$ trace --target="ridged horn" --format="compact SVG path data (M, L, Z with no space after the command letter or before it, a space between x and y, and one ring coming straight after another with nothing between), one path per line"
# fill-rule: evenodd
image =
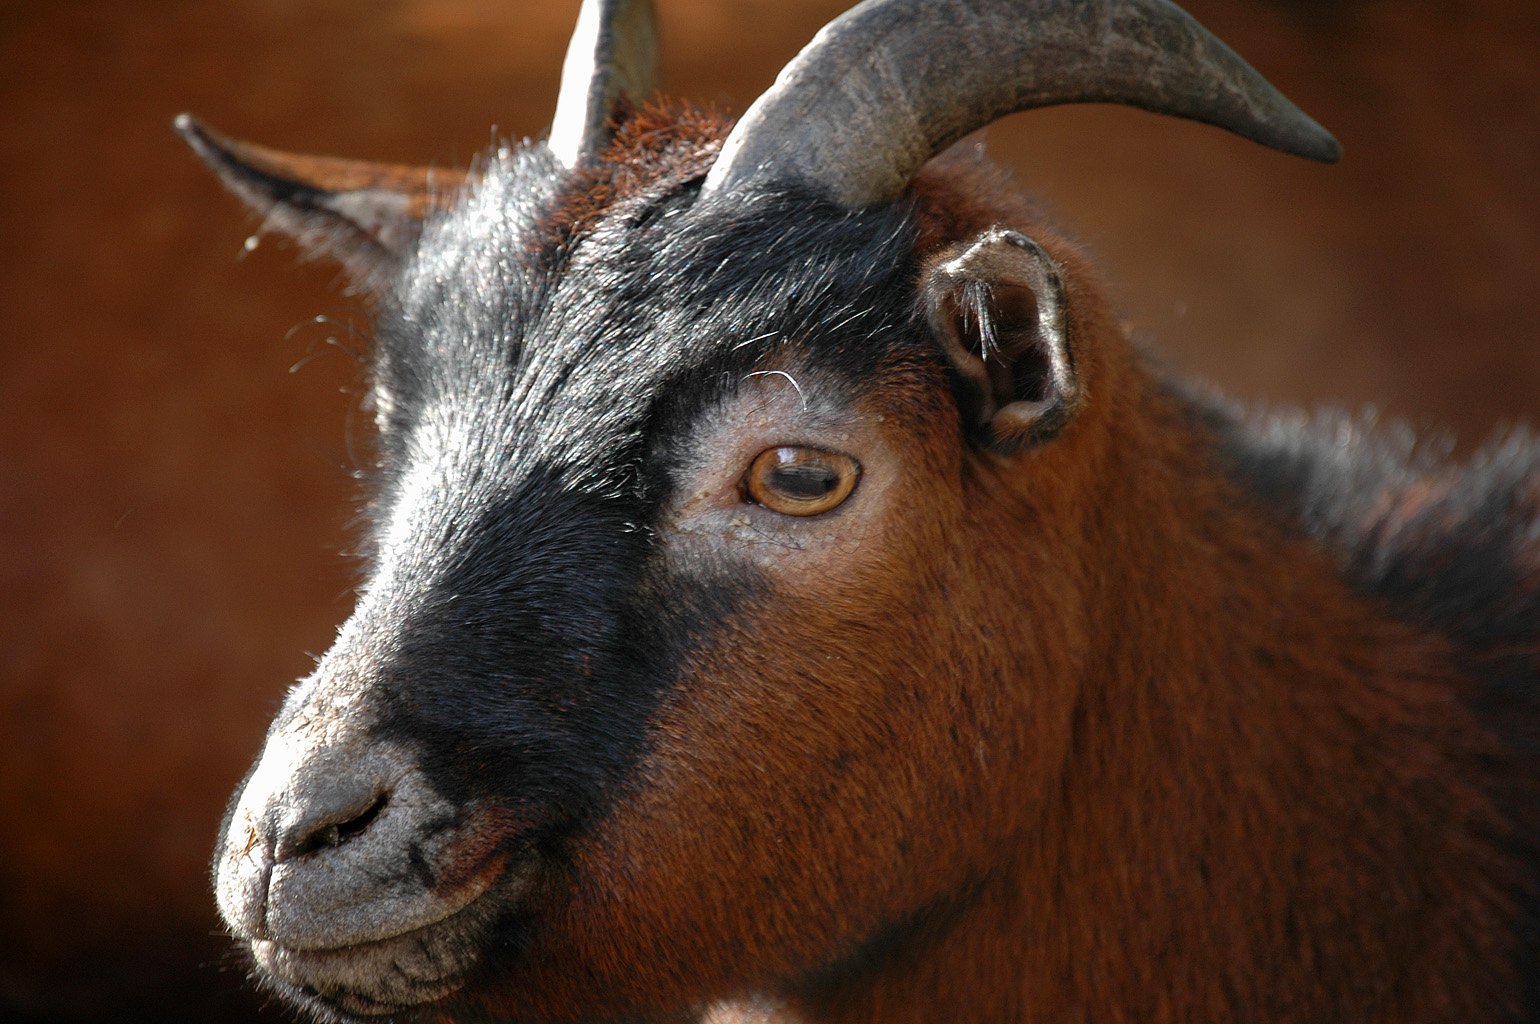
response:
M1169 0L867 0L825 26L736 124L704 184L702 197L768 181L802 181L850 210L896 198L923 163L957 139L1012 112L1066 103L1110 102L1212 124L1281 151L1329 163L1340 157L1339 143L1223 43Z
M591 162L608 142L610 122L621 99L639 103L655 90L657 43L652 0L584 0L565 58L557 107L547 145L565 167L572 168Z

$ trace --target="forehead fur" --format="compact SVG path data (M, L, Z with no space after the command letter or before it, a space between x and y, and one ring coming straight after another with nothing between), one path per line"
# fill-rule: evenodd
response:
M611 490L624 483L651 443L720 398L746 373L769 360L794 363L860 387L885 363L923 351L914 308L916 226L906 204L852 213L791 190L696 203L698 186L718 145L721 127L704 119L674 118L670 132L625 130L599 169L575 175L561 170L542 145L503 148L488 157L483 173L454 209L429 225L379 326L380 376L402 435L473 421L482 441L518 461Z

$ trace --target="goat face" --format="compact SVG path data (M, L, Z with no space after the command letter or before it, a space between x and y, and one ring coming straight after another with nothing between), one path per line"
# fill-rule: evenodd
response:
M456 210L430 225L379 314L374 398L381 437L372 568L357 609L314 674L294 689L234 807L215 869L220 908L273 987L315 1007L363 1015L398 1012L463 992L521 1017L623 1015L729 994L745 980L812 972L906 914L923 912L987 867L983 856L1029 812L978 781L991 775L1047 777L1064 714L1046 644L1039 693L1004 693L1005 652L986 638L1024 629L1060 635L1062 577L1046 530L1036 579L1013 578L977 539L993 525L968 492L992 487L987 466L970 455L953 393L979 396L948 364L933 321L919 279L948 296L951 283L917 262L914 219L903 206L852 214L789 191L741 202L698 204L689 167L610 208L567 245L543 237L561 177L538 146L498 157ZM1037 623L1014 622L996 592L1045 593ZM1035 716L1045 725L1028 749L990 725ZM966 822L964 844L938 821Z
M181 126L229 185L304 243L337 254L379 299L373 400L381 437L370 573L356 610L313 675L293 689L229 815L213 872L221 911L271 987L326 1016L401 1016L459 1008L531 1021L649 1017L815 978L897 929L938 916L991 873L1008 837L1025 833L1067 747L1085 584L1076 526L1087 517L1124 356L1066 247L991 226L1012 213L944 182L896 194L924 157L909 140L875 185L820 168L828 149L792 153L792 180L759 179L756 145L696 115L618 117L600 102L573 131L494 156L452 205L411 172L283 157ZM1187 112L1135 81L1130 102ZM969 126L949 114L926 138L937 145ZM593 96L613 101L612 81L596 73Z

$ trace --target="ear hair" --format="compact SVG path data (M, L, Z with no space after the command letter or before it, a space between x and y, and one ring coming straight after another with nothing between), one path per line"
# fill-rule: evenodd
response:
M289 154L225 137L183 113L173 122L176 129L229 190L265 218L264 228L278 230L296 240L308 256L328 256L342 263L357 286L375 291L416 242L426 215L453 196L466 177L462 172Z
M1065 289L1059 267L1047 251L1022 233L997 226L945 254L929 271L923 287L930 327L961 382L960 406L979 442L1001 453L1014 453L1052 438L1065 426L1080 402L1081 390L1069 347Z

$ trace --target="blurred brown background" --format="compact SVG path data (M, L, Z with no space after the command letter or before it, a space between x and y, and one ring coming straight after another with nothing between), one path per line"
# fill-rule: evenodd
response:
M241 776L288 681L304 673L350 608L348 431L365 430L354 408L361 318L328 266L299 266L276 240L241 255L252 223L172 136L171 115L189 108L231 133L285 148L387 160L462 164L498 131L525 136L546 127L576 0L160 0L10 0L0 8L0 316L0 1018L212 1020L250 1016L258 1005L223 959L204 868L225 797ZM1401 0L1192 0L1188 7L1343 139L1348 159L1336 169L1306 165L1203 128L1117 109L1078 108L1021 115L990 131L990 145L1103 260L1124 307L1179 365L1253 401L1364 405L1477 440L1501 422L1540 421L1540 12L1532 0L1408 4ZM740 111L841 3L837 0L660 0L667 89Z

